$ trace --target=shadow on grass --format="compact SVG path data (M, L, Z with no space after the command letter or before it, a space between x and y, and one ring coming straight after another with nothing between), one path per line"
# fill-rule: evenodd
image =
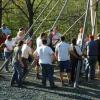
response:
M66 97L74 99L85 100L95 100L92 98L95 98L100 99L100 90L99 92L100 88L100 87L97 89L93 88L90 86L92 88L88 88L88 86L84 88L85 85L87 84L85 84L82 89L81 86L79 88L75 88L75 89L72 87L67 86L65 87L58 87L54 89L50 89L49 87L45 88L42 88L42 85L38 83L26 82L25 81L25 85L29 86L31 87L27 87L25 88L29 89L33 90L31 89L37 90L43 92L51 93L56 94L60 96ZM96 88L96 85L95 86Z

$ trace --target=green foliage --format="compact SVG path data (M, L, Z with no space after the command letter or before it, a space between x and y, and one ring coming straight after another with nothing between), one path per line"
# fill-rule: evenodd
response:
M27 28L28 28L29 24L28 19L29 15L28 17L28 11L25 0L13 0L18 6L22 8L22 10L18 8L15 4L10 1L8 5L7 5L5 10L3 12L3 22L7 24L7 26L11 29L14 36L15 36L19 28L23 26ZM68 0L68 2L61 16L60 17L60 18L56 25L59 26L59 29L62 34L79 18L84 12L86 8L86 0ZM41 32L45 31L51 28L58 15L60 10L63 5L65 0L60 0L59 4L57 6L46 20L41 27L37 33L36 36ZM34 0L35 1L33 7L34 16L33 17L33 22L35 21L37 17L43 9L47 4L50 1L48 0ZM67 36L67 40L70 40L71 38L72 37L77 36L80 27L83 26L84 20L84 18L83 18L67 33L65 34L69 34ZM58 0L53 0L51 4L48 7L48 8L39 19L33 28L33 31L37 30L36 29L43 20L48 13L52 8L57 1ZM97 21L98 27L99 32L100 30L99 31L100 24L100 11L99 9L98 11L98 23ZM89 33L91 29L90 24L90 18L87 24L87 28L88 27L87 33ZM5 5L5 3L9 0L3 0L3 5ZM29 1L33 2L33 0L31 0ZM100 7L98 8L100 9Z

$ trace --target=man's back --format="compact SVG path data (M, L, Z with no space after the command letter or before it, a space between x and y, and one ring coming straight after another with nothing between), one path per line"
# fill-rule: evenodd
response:
M70 60L70 54L69 53L70 49L70 45L69 44L64 42L60 42L56 47L56 52L58 52L58 61L61 61Z
M28 59L29 55L32 54L32 51L30 47L26 44L24 44L22 48L22 57L23 57L27 59Z
M98 40L95 40L97 49L97 55L100 56L100 51L99 53L100 49L100 39L96 39Z
M97 48L96 43L93 39L91 42L90 40L87 44L87 55L90 56L97 56Z
M50 64L52 64L52 59L51 54L52 56L53 52L51 48L45 45L42 45L38 50L37 48L37 52L39 57L39 63Z

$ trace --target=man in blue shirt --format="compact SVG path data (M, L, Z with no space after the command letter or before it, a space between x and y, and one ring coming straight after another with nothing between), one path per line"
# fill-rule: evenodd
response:
M11 30L4 24L2 24L1 30L2 28L2 33L7 36L7 35L11 35Z
M90 78L91 80L95 78L95 70L97 57L97 51L96 42L94 40L94 36L90 35L89 37L89 41L87 43L87 55L90 68L90 73L89 72L89 68L87 68L86 74L86 78L88 78L88 72L90 75Z

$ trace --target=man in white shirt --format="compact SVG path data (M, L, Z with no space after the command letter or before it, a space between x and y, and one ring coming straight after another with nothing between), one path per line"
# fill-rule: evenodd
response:
M7 35L11 35L11 30L8 28L7 28L5 24L2 24L1 30L2 28L2 33L7 36Z
M24 69L23 67L24 73L23 71L23 76L27 73L28 69L28 63L27 65L29 55L32 56L32 48L31 50L32 43L32 39L31 41L30 39L26 41L26 44L23 44L22 49L22 56L21 54L23 65L24 63Z
M4 56L6 60L8 60L5 66L6 71L9 71L8 67L10 59L9 61L8 59L11 55L13 51L13 47L15 46L13 42L12 37L9 35L8 35L6 40L5 41L6 48L5 46L4 51Z
M66 43L65 41L65 37L63 36L61 36L61 42L57 44L55 51L55 54L58 60L60 69L60 77L62 85L63 87L64 83L63 76L65 69L68 74L69 77L70 67L70 44Z
M41 33L40 35L36 40L36 44L37 48L35 49L38 49L41 45L42 47L42 39L46 38L46 34L45 33ZM40 77L39 72L40 68L38 62L39 59L36 59L36 68L35 66L36 72L36 79L39 79Z
M42 84L45 88L46 86L46 78L48 78L50 83L50 87L53 88L54 87L54 83L53 74L54 73L53 70L52 62L54 58L54 53L51 48L46 45L47 44L47 40L45 39L43 39L42 42L43 45L37 49L36 53L34 54L37 55L39 58L39 63L42 68Z

